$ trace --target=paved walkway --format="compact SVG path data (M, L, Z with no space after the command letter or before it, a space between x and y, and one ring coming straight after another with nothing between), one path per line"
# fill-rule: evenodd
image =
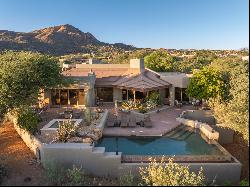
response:
M180 115L183 110L193 110L195 109L191 106L184 106L181 108L170 108L166 110L159 113L155 113L150 115L151 116L152 126L151 128L143 127L138 126L133 128L129 127L122 128L120 127L105 127L103 133L104 136L130 136L136 134L134 135L141 136L161 136L170 131L179 125L181 124L175 120ZM131 132L134 131L136 132Z

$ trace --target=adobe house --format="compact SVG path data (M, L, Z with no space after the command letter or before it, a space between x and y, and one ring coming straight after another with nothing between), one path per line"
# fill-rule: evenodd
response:
M70 78L75 81L68 87L51 89L44 91L43 100L47 100L48 104L53 107L60 106L95 106L97 97L102 102L115 102L116 100L121 101L132 99L141 99L147 96L152 91L158 91L165 104L174 105L175 99L182 101L189 100L185 93L188 82L188 77L186 74L174 72L166 73L158 73L144 67L144 59L131 59L129 64L76 64L75 67L66 69L61 73L66 77Z

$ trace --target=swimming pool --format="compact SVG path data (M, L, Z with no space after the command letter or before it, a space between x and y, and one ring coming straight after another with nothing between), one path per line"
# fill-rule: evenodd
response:
M185 139L180 140L168 137L103 137L94 147L105 147L105 152L115 152L117 151L122 152L123 155L220 155L221 151L213 144L209 144L201 137L199 133L192 133Z

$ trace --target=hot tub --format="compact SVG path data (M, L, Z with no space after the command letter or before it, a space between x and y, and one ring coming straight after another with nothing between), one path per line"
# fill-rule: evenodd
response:
M82 119L54 119L52 120L46 125L41 129L40 128L41 132L41 136L43 136L45 138L51 139L51 140L55 138L57 135L57 131L60 123L63 123L64 121L68 121L72 122L75 126L77 126L81 123Z

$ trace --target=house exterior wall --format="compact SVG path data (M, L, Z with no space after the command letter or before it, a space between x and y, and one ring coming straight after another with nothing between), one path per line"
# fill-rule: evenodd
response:
M182 73L174 72L163 72L165 73L160 73L160 78L170 83L175 87L183 88L187 88L188 84L189 84L189 80L191 76L192 75Z
M117 100L121 101L122 99L122 90L118 88L113 88L113 101L115 102Z
M174 106L175 104L175 87L173 86L172 85L169 89L170 94L169 99L170 97L170 106Z

